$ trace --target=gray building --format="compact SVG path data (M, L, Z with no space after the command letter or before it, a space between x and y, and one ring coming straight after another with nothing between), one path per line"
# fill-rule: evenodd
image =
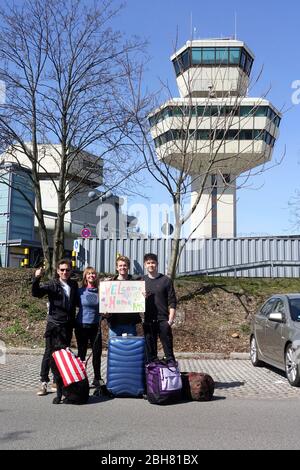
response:
M34 240L34 214L33 209L17 189L20 186L28 199L34 204L35 197L31 185L29 174L26 170L16 172L14 166L11 165L5 169L5 173L2 177L8 184L0 183L0 267L5 267L9 266L14 267L19 265L24 256L24 247L38 248L40 244Z

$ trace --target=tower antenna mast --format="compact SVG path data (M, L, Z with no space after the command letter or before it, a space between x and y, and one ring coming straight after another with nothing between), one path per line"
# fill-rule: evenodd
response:
M234 31L235 29L234 36L235 41L237 38L237 14L235 11L234 16Z

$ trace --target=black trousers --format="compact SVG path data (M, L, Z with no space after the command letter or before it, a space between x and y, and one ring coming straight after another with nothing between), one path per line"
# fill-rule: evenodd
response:
M75 326L75 334L77 342L78 350L78 355L83 362L86 358L87 350L89 341L92 349L92 361L94 373L94 379L100 380L101 376L101 365L102 343L102 334L101 329L98 324L94 324L87 326Z
M57 326L49 322L48 321L46 328L44 336L45 340L45 349L42 361L40 374L42 382L49 382L49 376L51 355L53 351L52 343L53 339L53 335L57 335L58 330L62 341L66 346L70 346L71 341L72 337L73 327L68 324Z
M145 339L146 355L146 362L151 362L157 358L157 340L159 336L163 349L166 360L175 360L173 350L173 339L172 330L167 320L163 320L161 321L156 321L144 323L143 326Z

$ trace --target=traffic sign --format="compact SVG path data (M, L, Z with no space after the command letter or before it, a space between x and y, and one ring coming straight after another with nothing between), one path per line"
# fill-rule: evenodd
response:
M161 230L164 235L171 235L173 233L174 229L173 225L167 222L162 225Z
M73 243L73 251L76 251L74 252L79 253L80 248L79 241L80 240L74 240Z
M81 231L81 237L84 238L90 238L92 236L91 231L90 229L85 227L85 229L84 227Z

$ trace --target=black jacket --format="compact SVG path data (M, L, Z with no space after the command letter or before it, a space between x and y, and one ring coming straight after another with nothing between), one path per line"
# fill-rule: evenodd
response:
M49 311L48 322L53 323L58 325L63 324L73 324L75 318L77 298L78 296L78 286L76 281L70 280L67 282L70 287L70 297L68 298L59 280L58 279L52 280L44 284L40 285L40 278L34 278L32 284L32 295L35 297L41 298L48 294L49 304Z

